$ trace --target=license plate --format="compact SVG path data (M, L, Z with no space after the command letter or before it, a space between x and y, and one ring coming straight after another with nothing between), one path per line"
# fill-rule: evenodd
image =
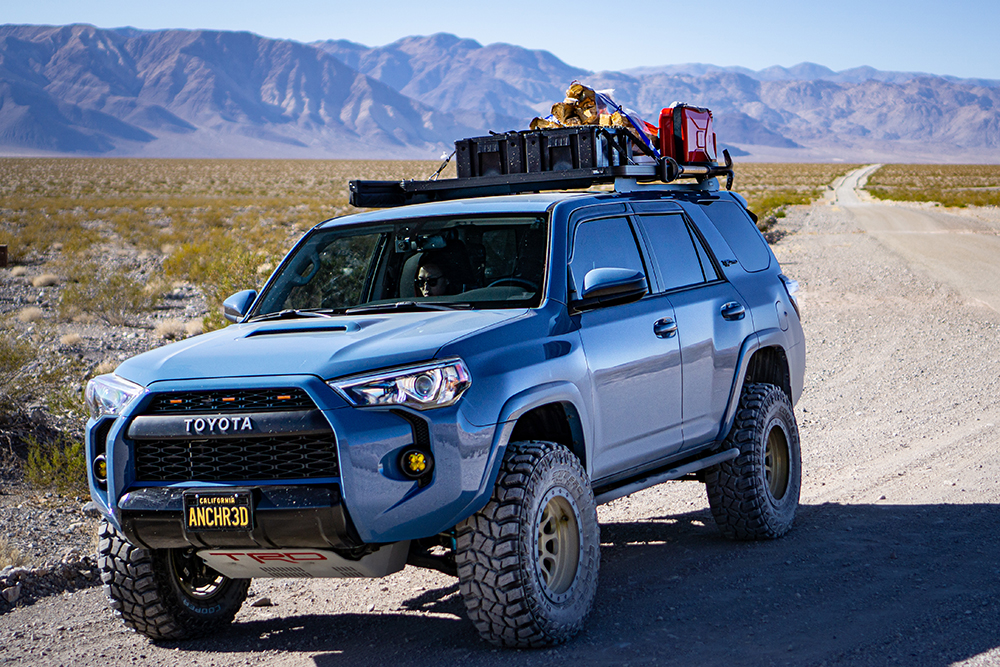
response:
M212 491L192 491L184 493L184 524L187 531L197 532L220 531L245 532L253 530L253 514L250 490Z

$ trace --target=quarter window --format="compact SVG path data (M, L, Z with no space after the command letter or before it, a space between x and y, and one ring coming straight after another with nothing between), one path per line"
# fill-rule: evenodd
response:
M770 263L770 253L765 241L752 220L742 208L734 203L726 201L718 201L707 204L707 214L737 257L745 271L754 272L766 269Z

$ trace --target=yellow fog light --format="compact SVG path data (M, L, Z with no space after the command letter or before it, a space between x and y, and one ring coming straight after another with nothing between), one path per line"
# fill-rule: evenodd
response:
M433 468L433 458L431 454L422 450L416 449L408 449L403 451L400 457L400 467L404 475L410 478L415 479L422 477L430 473Z
M96 481L103 486L107 481L107 463L105 455L101 454L94 459L93 466L93 473Z

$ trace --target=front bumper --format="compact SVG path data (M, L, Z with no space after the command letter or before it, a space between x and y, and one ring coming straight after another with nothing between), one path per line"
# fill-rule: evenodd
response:
M157 382L125 408L123 416L89 422L87 432L88 464L104 453L108 462L108 479L103 483L90 475L91 494L105 515L133 542L152 548L238 546L267 548L298 547L349 549L359 545L382 544L428 537L449 529L486 503L501 453L495 442L496 426L476 427L466 418L461 404L419 414L399 409L353 409L323 381L310 375L213 379L194 382ZM249 533L187 534L182 524L184 490L221 487L252 488L255 500L255 529ZM152 416L159 404L188 401L192 394L217 394L226 402L232 392L252 393L274 387L300 389L310 400L280 420L272 414L259 417L248 407L226 412L200 410L180 415ZM418 444L434 456L434 469L425 479L413 480L401 475L396 462L402 452ZM286 456L289 438L308 451L308 456ZM327 459L322 459L322 447L333 447ZM245 416L249 414L253 431L246 430ZM299 439L306 430L315 435Z
M184 529L183 493L192 487L152 487L135 489L126 493L118 503L120 528L131 543L151 548L174 548L185 545L197 548L225 547L268 548L332 548L339 551L358 548L363 545L345 512L339 487L335 485L311 485L307 486L264 486L251 488L254 507L254 528L248 532L191 532Z

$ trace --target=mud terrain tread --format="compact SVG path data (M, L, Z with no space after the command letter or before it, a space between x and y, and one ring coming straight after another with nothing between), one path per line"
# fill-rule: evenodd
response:
M593 602L599 564L599 530L596 519L596 508L586 474L576 456L563 446L547 442L522 442L509 444L493 493L486 507L458 526L456 558L461 591L470 618L483 638L497 645L516 647L537 647L564 642L578 632ZM574 622L561 623L546 616L540 591L533 591L530 568L534 565L521 559L519 544L535 526L524 518L533 497L539 497L546 492L536 488L541 482L537 470L550 466L571 470L577 488L569 490L584 499L580 511L585 523L589 514L593 517L593 548L585 548L580 564L582 595ZM581 540L588 528L581 525Z
M111 607L127 626L151 638L177 639L183 636L182 631L160 600L153 571L153 558L150 550L134 546L121 537L117 530L104 520L100 525L98 555L102 582Z
M108 521L102 521L99 530L98 561L105 593L114 612L130 628L152 639L176 640L202 636L233 620L248 591L250 580L229 580L220 613L204 617L195 616L182 607L169 580L166 550L155 551L131 545Z
M738 447L741 453L734 459L707 469L705 479L710 506L719 530L729 539L746 540L772 539L780 537L790 529L798 499L800 484L799 444L793 409L787 397L780 388L769 384L749 384L743 390L732 430L726 441L726 447ZM784 499L777 503L772 500L764 482L763 433L770 414L778 414L788 421L790 440L789 445L794 453L788 490Z

